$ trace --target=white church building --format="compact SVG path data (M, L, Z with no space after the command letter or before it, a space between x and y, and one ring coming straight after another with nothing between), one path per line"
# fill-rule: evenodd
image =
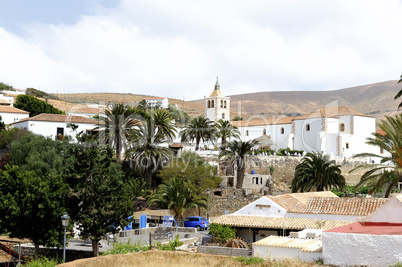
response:
M205 97L204 99L205 103L205 114L208 119L214 122L216 122L220 120L221 119L225 120L230 121L230 97L226 97L222 94L218 80L217 80L215 85L215 89L214 90L209 97Z

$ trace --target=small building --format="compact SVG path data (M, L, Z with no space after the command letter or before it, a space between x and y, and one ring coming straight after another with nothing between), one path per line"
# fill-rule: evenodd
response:
M388 266L402 262L402 194L398 194L376 210L376 211L356 222L336 228L324 231L322 234L324 264L344 266Z
M213 91L209 97L204 97L205 105L205 114L208 119L213 122L216 122L220 120L220 119L230 121L230 97L227 97L222 94L218 80L217 80Z
M85 133L89 133L93 130L97 123L96 121L86 117L66 115L42 113L36 116L29 118L22 119L17 122L13 123L13 126L22 129L41 135L48 137L55 138L59 139L66 135L71 136L74 140L76 135L82 131ZM70 127L71 123L77 125L78 127L75 131Z
M152 97L148 98L143 98L151 108L159 107L165 109L167 109L169 104L169 102L168 98L164 97Z
M6 125L11 124L17 122L21 120L29 117L29 112L23 110L7 105L0 105L0 113L1 119Z

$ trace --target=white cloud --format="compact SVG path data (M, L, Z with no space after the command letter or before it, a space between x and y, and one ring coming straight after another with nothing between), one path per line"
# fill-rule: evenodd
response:
M22 88L31 87L54 92L94 92L105 91L126 92L194 99L208 95L213 88L216 76L220 77L221 88L225 94L236 94L249 92L275 90L320 90L341 88L397 78L402 70L402 62L397 58L402 39L398 34L402 19L402 3L396 0L382 1L340 1L326 2L310 0L300 1L259 0L249 1L204 1L200 2L179 0L170 1L154 0L122 1L115 8L97 9L96 15L82 17L73 25L27 25L25 39L0 29L0 75L3 81Z

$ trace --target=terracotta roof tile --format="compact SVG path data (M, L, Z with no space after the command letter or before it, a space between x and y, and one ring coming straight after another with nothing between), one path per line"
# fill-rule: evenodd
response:
M308 201L304 210L296 209L291 209L287 212L296 213L322 214L345 215L360 216L364 216L369 214L373 212L379 207L389 200L384 198L343 198L321 197L311 197Z
M305 252L321 252L322 250L322 240L320 239L309 239L295 238L279 236L270 236L263 239L253 243L253 245L276 247L293 248L298 248Z
M302 230L307 228L314 229L330 229L353 223L353 221L326 220L317 219L297 218L279 217L257 216L231 215L223 215L213 220L213 223L224 225L230 225L236 227L251 227L255 228L276 229L283 229Z
M80 116L66 115L56 114L52 114L42 113L38 115L30 118L26 118L21 120L13 124L20 123L26 121L44 121L55 122L76 123L98 124L96 123L98 122L94 120L86 117Z
M332 117L343 116L348 116L353 115L357 116L372 117L367 115L366 115L351 108L347 107L328 107L326 108L322 108L318 109L311 113L305 115L304 117L307 118Z
M29 112L23 110L10 106L0 106L0 113L18 113L29 114Z

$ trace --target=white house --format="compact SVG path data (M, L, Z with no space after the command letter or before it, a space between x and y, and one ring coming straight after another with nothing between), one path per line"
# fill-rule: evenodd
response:
M398 194L374 212L362 219L358 222L322 232L322 250L324 262L326 264L341 266L388 266L402 262L402 194Z
M366 139L372 135L375 131L375 118L364 114L347 107L331 107L319 109L307 115L292 117L286 117L282 116L275 118L252 117L248 120L232 122L240 131L242 140L252 140L258 138L264 134L270 137L273 144L270 148L276 150L289 147L294 150L302 150L308 152L320 151L330 155L350 157L358 153L367 152L378 153L375 147L366 144Z
M6 125L9 124L17 122L21 120L29 117L29 112L10 106L8 106L0 105L0 115L2 119L2 120Z
M55 138L59 136L63 136L67 135L75 138L76 134L82 131L86 133L93 130L97 122L89 118L80 116L63 115L57 114L49 114L43 113L36 116L30 118L26 118L14 123L13 126L22 129L41 135L48 137ZM67 126L70 124L74 124L78 126L78 127L75 131L70 127Z
M168 98L164 97L153 97L151 98L143 98L143 100L145 100L150 107L160 107L164 109L167 109L169 104Z

